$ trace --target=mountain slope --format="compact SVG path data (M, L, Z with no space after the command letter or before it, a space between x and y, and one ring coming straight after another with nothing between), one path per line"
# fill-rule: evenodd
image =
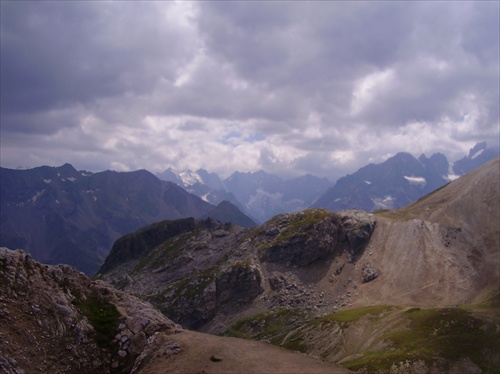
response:
M259 227L249 230L219 224L167 238L154 248L118 262L112 271L100 271L99 277L150 301L171 318L200 331L270 340L273 344L298 350L358 369L389 372L393 365L403 373L406 359L417 370L444 372L485 371L499 363L498 346L498 285L500 281L500 228L499 199L500 167L498 158L475 171L452 182L415 203L402 209L371 214L360 211L331 212L321 209L278 215ZM467 350L447 351L452 341L466 345L468 341L483 342ZM418 348L402 337L406 334L417 339ZM427 333L430 325L439 338L431 339ZM453 330L463 335L454 337Z
M412 203L421 197L444 185L450 181L480 166L499 155L498 148L489 147L485 142L476 144L470 151L469 155L451 164L443 154L435 153L429 158L422 154L418 159L407 153L401 152L380 164L370 164L349 175L339 179L333 187L310 206L313 208L324 208L336 211L344 209L360 209L368 211L373 211L383 209L397 209Z
M418 160L408 153L399 153L380 164L370 164L360 169L353 174L339 179L333 187L332 187L310 207L321 207L335 211L346 209L362 209L368 211L373 211L379 209L392 209L401 207L413 202L422 196L449 182L444 178L447 174L448 162L443 154L435 154L428 160L423 154Z
M262 222L280 213L298 211L304 209L312 203L327 190L330 184L326 178L320 179L309 174L288 180L284 180L278 176L261 171L245 173L235 172L229 178L222 180L214 173L208 173L205 169L200 169L195 172L188 170L178 173L170 169L156 175L161 179L174 182L189 192L198 196L216 206L223 201L229 201L255 221Z
M381 281L377 287L368 285L362 296L365 303L400 302L410 303L416 300L430 304L439 300L440 305L452 305L458 302L469 302L485 288L494 286L500 277L500 239L499 174L500 166L498 157L478 169L452 182L445 187L400 210L380 213L376 231L368 249L373 251L372 262L374 266L380 269ZM406 283L398 283L400 278L408 278ZM398 293L394 292L397 283Z
M71 264L90 274L96 271L108 253L113 242L119 237L149 223L169 218L173 219L192 216L198 217L211 211L215 207L194 196L189 194L174 184L161 181L145 170L126 173L107 171L96 174L76 171L71 165L67 164L60 167L43 167L27 170L0 169L0 205L1 209L0 230L0 245L24 249L33 255L35 259L49 264L62 263Z

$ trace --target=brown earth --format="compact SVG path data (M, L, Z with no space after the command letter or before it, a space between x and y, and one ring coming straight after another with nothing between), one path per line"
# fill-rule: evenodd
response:
M282 348L276 347L264 342L217 336L187 330L182 333L163 337L163 342L174 342L185 348L166 362L164 352L158 349L155 353L141 369L141 373L147 374L168 373L250 373L281 373L285 374L302 373L318 374L325 373L347 373L349 370L300 353L296 353Z

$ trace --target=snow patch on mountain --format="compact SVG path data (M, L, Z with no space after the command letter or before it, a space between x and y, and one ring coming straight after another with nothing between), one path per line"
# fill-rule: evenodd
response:
M475 159L476 158L484 152L484 149L480 149L471 156L470 157L471 159Z
M197 183L203 183L203 181L199 174L190 170L186 170L180 173L179 172L179 176L185 186L191 186Z
M425 178L423 177L405 176L404 177L409 183L414 185L425 186L427 182Z
M31 200L33 204L36 203L36 202L40 196L42 196L45 191L45 189L41 191L38 191L31 199Z

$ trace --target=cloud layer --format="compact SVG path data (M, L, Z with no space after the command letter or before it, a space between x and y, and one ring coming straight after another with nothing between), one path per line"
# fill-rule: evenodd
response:
M400 150L417 154L441 151L453 160L465 154L477 141L487 140L491 145L499 143L499 2L34 2L1 2L1 162L4 167L73 164L81 170L132 170L142 168L160 172L168 167L196 169L202 167L228 177L231 172L264 170L283 175L311 173L335 179L369 162L378 162Z

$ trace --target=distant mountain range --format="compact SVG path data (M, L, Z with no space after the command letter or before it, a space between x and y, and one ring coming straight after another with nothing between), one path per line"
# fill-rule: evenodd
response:
M437 188L462 175L475 169L499 154L499 148L488 148L486 142L475 144L467 156L451 164L443 154L437 153L428 158L422 154L418 159L408 153L399 153L380 164L370 164L349 175L339 179L333 187L326 178L319 178L309 174L289 180L285 180L276 175L261 171L245 173L235 171L228 179L221 179L217 174L201 169L194 171L188 170L177 172L170 168L156 175L161 179L175 183L189 192L216 206L224 200L229 201L257 222L262 223L280 213L300 211L308 207L317 208L321 207L336 211L355 208L370 211L381 209L393 209L405 206Z
M172 168L156 175L161 179L175 183L187 191L200 197L211 204L218 204L224 200L229 201L251 217L261 223L280 213L299 211L310 205L324 193L330 186L328 179L316 177L309 174L288 180L284 180L279 176L262 171L244 173L235 171L229 178L222 180L216 173L210 173L202 168L194 172L189 170L176 173Z
M89 274L94 273L102 264L116 239L141 227L158 221L192 217L199 219L211 217L224 223L230 222L243 227L251 227L281 213L299 211L309 207L320 207L335 211L354 208L369 211L402 207L442 186L455 177L473 169L498 155L498 149L489 149L485 143L479 143L463 158L451 165L443 154L435 154L428 158L422 154L418 159L407 153L400 153L378 165L370 164L340 179L332 187L327 179L308 175L288 180L262 171L250 173L236 172L224 180L206 170L175 172L170 169L156 176L145 170L122 173L110 171L95 173L77 170L68 164L58 167L44 166L27 170L0 169L0 246L23 249L32 254L36 260L50 264L63 263L70 264Z
M442 186L454 179L471 171L497 156L499 152L498 148L488 148L485 142L476 144L467 156L451 164L443 154L435 153L429 158L422 154L418 159L408 153L401 152L380 164L370 164L360 169L353 174L341 178L322 196L310 207L320 207L335 211L346 209L361 209L369 212L381 209L396 209L407 205Z
M45 166L27 170L16 170L0 168L0 246L24 249L39 261L51 264L64 263L72 265L89 274L94 273L102 264L116 239L143 226L162 220L189 217L201 218L213 216L223 222L227 221L246 227L256 226L254 222L229 203L225 202L217 207L185 191L174 183L162 181L146 170L122 173L110 171L95 173L77 170L68 163L60 167L49 167Z

